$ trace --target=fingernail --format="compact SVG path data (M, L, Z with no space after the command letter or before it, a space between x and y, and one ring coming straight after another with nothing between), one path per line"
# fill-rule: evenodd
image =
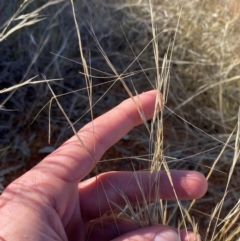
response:
M199 234L189 233L191 234L186 235L185 239L183 240L186 241L201 241L201 238Z
M162 232L157 234L154 238L154 241L180 241L179 235L175 232L172 230L164 230L166 231L162 231Z

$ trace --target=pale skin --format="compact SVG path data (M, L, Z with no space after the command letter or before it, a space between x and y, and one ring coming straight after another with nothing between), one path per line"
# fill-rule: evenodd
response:
M142 123L141 119L135 105L132 100L128 99L107 113L101 116L81 129L78 133L83 144L74 136L67 141L59 148L43 160L35 167L13 182L5 189L0 198L0 240L13 241L21 240L48 241L58 240L65 241L101 240L130 241L151 241L159 233L166 234L171 233L172 228L160 225L139 229L138 225L133 221L121 219L116 221L112 218L99 219L99 216L109 211L115 207L109 203L116 203L124 206L124 202L117 190L122 190L129 200L133 203L142 199L142 195L132 172L110 172L99 175L98 178L93 178L80 182L94 167L106 150L120 139L134 127ZM178 199L194 199L202 197L207 189L207 183L203 175L197 172L172 170L171 173ZM140 95L135 99L148 120L153 117L156 91L150 91ZM176 199L167 177L166 173L162 172L159 178L160 186L160 197L164 199ZM148 190L149 171L143 171L136 174L143 184L144 194L154 200L154 194ZM181 241L193 238L193 233L182 230L179 234ZM100 220L99 225L92 225L93 220ZM165 241L173 240L169 238Z

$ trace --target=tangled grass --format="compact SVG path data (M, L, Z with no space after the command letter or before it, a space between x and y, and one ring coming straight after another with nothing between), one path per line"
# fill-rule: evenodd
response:
M81 1L74 1L75 20L70 2L62 0L48 1L20 0L12 0L10 4L5 1L0 1L0 9L6 13L0 17L0 85L1 136L0 141L1 169L0 178L2 189L11 181L34 165L46 154L59 146L61 142L72 134L69 124L55 100L46 82L50 84L53 91L71 123L78 129L93 118L100 115L133 93L155 88L165 93L165 108L161 115L156 117L150 126L151 134L143 127L132 131L105 155L98 167L99 171L149 168L149 160L162 160L161 165L151 166L152 170L163 168L192 169L200 171L206 175L209 180L209 190L204 198L196 202L160 203L162 217L157 216L153 223L160 222L181 227L185 220L185 227L190 227L201 234L203 240L238 240L240 236L239 223L239 143L240 67L240 49L239 40L240 8L237 0L191 1L145 0L99 1L95 0ZM138 218L139 225L145 225L146 213L154 212L156 206L144 203L151 211L141 213L142 207L138 207L122 209L121 215L130 215ZM80 34L75 29L80 29Z

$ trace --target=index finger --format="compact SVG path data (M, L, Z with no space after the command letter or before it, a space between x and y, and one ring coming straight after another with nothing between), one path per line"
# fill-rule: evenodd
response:
M124 101L116 107L105 114L99 117L92 122L83 127L78 133L81 143L75 135L67 141L59 148L47 157L38 165L38 169L43 169L44 172L50 173L56 177L60 178L69 182L74 182L79 181L85 177L93 168L97 161L99 161L102 156L108 148L114 144L134 127L142 123L142 119L137 109L136 103L146 119L150 119L154 115L155 104L157 92L155 90L146 92L138 96L134 97L134 102L131 98Z

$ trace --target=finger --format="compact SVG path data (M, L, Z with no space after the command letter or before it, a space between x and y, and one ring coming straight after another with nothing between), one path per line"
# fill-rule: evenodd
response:
M149 119L153 116L157 91L150 91L133 98L134 100L130 99L124 101L119 105L110 111L94 120L94 121L88 124L78 132L78 138L75 135L54 152L47 157L39 164L37 168L41 168L43 171L70 182L75 182L80 180L86 176L93 168L96 163L108 148L117 142L117 141L134 127L142 123L142 120L136 106L144 113L146 119Z
M90 223L88 227L88 231L89 233L87 239L89 241L103 240L108 241L112 240L116 241L129 240L134 240L138 241L144 240L145 236L149 238L145 240L154 240L158 237L157 241L161 241L161 239L165 241L170 241L174 240L179 241L200 241L200 237L192 232L184 230L179 230L165 226L161 225L156 226L152 227L148 227L140 229L139 225L136 224L133 220L120 218L106 217Z
M119 236L132 231L139 229L139 225L135 222L133 220L120 218L106 217L96 220L95 220L89 223L88 228L88 233L87 240L90 241L102 240L107 241L111 240Z
M173 183L173 187L165 171L160 171L157 179L154 183L154 175L150 175L150 173L146 171L132 172L112 172L104 173L98 176L85 181L79 184L79 195L82 211L89 220L94 219L116 207L115 205L126 205L126 200L132 203L141 202L145 199L147 200L172 199L176 199L176 194L178 199L196 199L202 197L205 193L207 189L207 181L203 175L194 171L184 171L172 170L170 173Z
M161 225L157 226L148 227L132 231L132 232L127 233L112 240L113 241L199 241L201 240L199 236L199 235L194 234L194 233L183 230L179 230L174 229Z

